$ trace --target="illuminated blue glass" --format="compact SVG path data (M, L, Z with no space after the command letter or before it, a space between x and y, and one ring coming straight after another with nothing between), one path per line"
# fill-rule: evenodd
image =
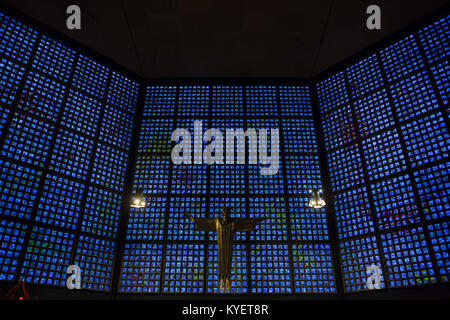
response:
M197 230L194 223L193 223L185 217L186 214L190 214L196 218L206 218L206 198L182 197L174 197L170 199L168 218L168 224L167 239L177 241L204 241L206 232Z
M40 41L32 66L34 68L49 76L51 76L65 82L69 82L69 78L75 59L75 51L67 47L44 35L43 35Z
M86 202L86 206L84 212L82 220L81 230L90 234L112 238L116 238L119 220L122 196L109 191L91 186L89 186Z
M436 276L433 270L431 258L431 254L428 250L424 233L421 227L392 232L385 234L381 234L381 244L386 267L386 276L390 287L400 287L414 285L422 285L436 282Z
M19 160L35 166L43 167L48 155L51 143L54 127L46 123L28 116L16 113L13 119L0 154L16 160Z
M191 136L191 159L193 163L197 162L203 163L202 153L205 148L210 142L204 141L202 142L202 146L200 152L199 156L197 156L195 146L194 127L196 121L201 121L201 128L200 132L203 134L206 130L210 128L209 124L209 120L204 118L202 119L198 119L191 117L184 117L182 118L177 118L175 124L175 129L184 129L188 130ZM178 143L184 140L180 137L179 141L174 143ZM200 136L200 141L204 140Z
M288 244L253 244L249 246L251 251L250 260L250 270L251 292L260 294L283 293L292 293L291 286Z
M285 145L285 152L290 153L312 153L317 152L317 143L315 134L314 123L312 119L284 119L283 122L283 129Z
M246 165L241 165L234 164L232 165L211 165L210 188L210 193L213 194L233 195L236 194L245 194L246 184L246 179L245 175Z
M179 116L186 116L190 117L201 116L209 116L209 100L210 90L209 86L180 86L179 90L178 113ZM192 118L192 122L194 121Z
M282 167L283 165L280 159L279 167L278 171L272 175L262 175L261 172L262 166L266 167L267 165L248 165L249 185L249 193L253 195L264 194L268 195L271 194L284 194L284 179Z
M425 217L428 220L446 217L450 217L450 184L449 180L450 174L450 161L442 164L437 165L414 172L414 175L422 207L424 211Z
M162 119L144 118L142 121L140 133L139 144L138 152L157 153L167 153L171 151L171 136L173 129L173 119Z
M374 180L382 178L392 174L406 170L406 163L401 148L399 136L395 128L363 140L362 145L363 152L367 168L369 180Z
M19 258L24 244L24 240L27 226L18 222L16 222L0 219L0 280L13 281L16 273L19 268Z
M28 244L25 257L21 271L21 278L27 283L31 283L65 287L67 276L66 272L67 268L70 264L71 253L75 238L74 234L62 231L45 228L44 227L32 226L32 230Z
M294 278L295 290L298 293L332 293L336 291L332 259L331 249L329 244L294 244L292 253L293 257Z
M449 282L450 278L450 222L442 222L428 226L429 235L431 240L432 251L433 251L437 264L438 271L441 281L445 282Z
M176 98L177 86L148 86L146 90L146 94L145 98L143 116L146 117L173 116L174 116L174 112L176 103Z
M78 182L75 182L68 179L55 176L49 176L46 180L43 189L36 217L36 221L70 229L76 229L79 218L81 212L82 200L84 185Z
M207 217L210 218L222 218L222 208L230 208L230 217L233 219L243 218L247 218L246 209L246 199L239 197L230 196L228 197L218 197L210 198L209 211ZM234 236L234 241L239 241L246 240L246 232L237 232ZM213 242L217 241L217 232L208 232L208 240Z
M243 86L212 86L212 112L214 116L244 116Z
M96 150L93 162L93 168L91 181L97 184L117 191L121 191L124 185L126 165L128 160L128 154L124 152L106 145L98 144L97 150Z
M194 164L188 165L180 164L182 165L173 165L172 173L171 190L171 194L202 194L206 193L207 183L207 165L198 165Z
M207 273L207 292L217 294L223 293L226 294L236 294L247 293L247 267L246 244L233 244L233 253L231 269L231 276L230 291L223 291L219 289L220 280L218 276L218 261L217 244L209 244L208 247L207 265L206 269Z
M305 117L312 117L312 106L310 94L310 90L308 86L279 86L280 97L281 115L285 117L294 117L298 116Z
M5 108L0 105L0 135L1 137L3 133L3 129L6 125L8 118L10 114L10 110Z
M249 233L250 239L252 241L283 241L288 239L287 222L287 218L284 198L273 197L269 198L249 198L249 218L265 218L265 220L258 223L255 230Z
M68 128L90 136L90 137L94 137L97 131L97 129L100 120L101 106L100 102L79 92L70 90L64 110L61 124Z
M413 191L408 174L377 182L371 186L373 194L373 198L375 209L375 214L377 218L379 229L382 230L418 223L420 221L416 204L415 203Z
M317 92L318 96L318 100L320 108L321 113L325 113L341 105L349 102L349 96L346 87L344 71L341 71L323 80L319 81L316 85Z
M292 241L321 241L329 239L328 235L327 218L326 213L324 208L312 208L308 207L308 202L309 198L305 197L297 197L295 198L289 198L288 203L289 208L292 237Z
M422 45L424 49L425 54L427 58L430 62L434 62L450 55L450 48L449 44L450 40L450 31L449 22L450 16L447 16L427 26L418 32L418 36Z
M56 122L60 110L63 102L65 87L56 81L34 72L30 71L20 97L18 104L19 109L51 121Z
M5 105L12 105L18 93L18 89L20 81L24 74L25 69L1 57L0 62L0 102Z
M4 160L0 159L0 214L2 215L25 219L30 219L31 213L36 196L41 174L40 171Z
M410 35L397 41L380 51L380 53L382 64L386 72L386 75L388 82L394 81L412 72L424 67L424 63L417 44L413 35Z
M277 101L276 86L266 86L260 85L258 86L246 86L246 105L247 107L246 112L248 116L277 116L278 114Z
M166 209L166 197L152 197L147 199L146 207L142 208L131 208L129 216L127 234L127 240L145 240L149 241L158 240L163 240L164 234L165 215Z
M115 243L111 241L80 235L75 255L74 264L80 267L82 273L81 280L81 288L84 289L100 291L110 291L113 271L114 254L115 248Z
M126 243L124 249L120 280L119 291L122 292L147 293L155 293L159 292L160 279L161 275L161 265L163 253L163 244L141 243Z
M401 127L405 142L406 149L411 162L411 167L415 167L440 160L449 157L450 144L449 146L450 137L443 118L440 113L435 113L420 119L405 124Z
M353 292L370 290L367 286L368 277L374 272L367 272L368 267L372 265L378 266L380 269L380 289L386 288L379 250L376 241L376 236L363 238L345 241L339 243L339 248L341 259L341 265L344 288L345 292Z
M352 117L352 112L350 106L345 106L323 116L323 120L322 120L325 143L327 150L330 150L338 147L342 145L350 143L356 139L356 132Z
M357 97L365 94L368 92L380 87L383 83L381 69L377 61L376 54L373 54L368 57L363 59L352 65L346 68L346 72L348 77L348 84L350 92L353 97Z
M394 125L394 120L392 108L390 104L386 90L382 89L354 102L355 119L360 135L363 137L370 135Z
M169 167L170 157L154 156L144 156L140 155L142 156L138 156L135 167L134 190L138 188L142 189L145 194L153 194L166 193L169 182Z
M278 129L280 133L280 124L278 118L270 117L272 118L260 119L247 119L247 129L255 129L259 145L258 150L259 154L259 158L258 163L262 163L260 161L261 147L267 146L267 152L269 156L271 154L272 134L271 129ZM259 143L259 137L261 133L261 129L267 129L267 140L266 144ZM251 164L257 159L252 159L249 155L247 163ZM248 151L250 149L249 143L247 144Z
M62 173L75 178L86 180L89 166L90 157L93 150L93 140L80 135L75 134L68 131L62 130L58 133L49 169Z
M139 87L138 83L114 71L112 71L110 83L107 94L107 104L112 104L119 108L128 112L131 114L134 114L136 105L137 103Z
M80 55L77 64L75 68L74 75L72 82L73 86L99 99L103 98L106 88L107 80L109 71L106 67L95 61L83 55Z
M390 86L390 87L396 112L400 121L405 121L407 120L438 108L437 100L434 94L428 74L424 71L423 71Z
M0 14L0 52L6 56L19 61L23 63L27 63L31 55L35 43L37 39L38 33L33 29L23 24L15 19L1 13Z
M111 144L115 146L123 149L128 150L130 146L132 132L133 126L133 118L129 114L110 105L105 106L100 134L100 140Z
M321 180L319 162L319 157L316 155L300 155L298 156L285 156L286 162L286 169L288 193L291 194L309 194L310 189L321 189Z
M203 292L204 272L204 264L205 246L202 244L167 244L165 259L164 270L163 293L189 293L194 294Z
M450 65L449 61L445 60L439 64L432 66L431 67L432 74L434 78L438 92L442 100L443 105L448 107L450 98Z
M360 157L358 145L352 144L331 152L328 156L328 160L333 191L336 192L364 183L362 163Z
M338 233L340 239L358 236L372 232L374 232L374 228L369 201L368 193L365 186L351 190L335 195L334 205L336 214L336 221Z

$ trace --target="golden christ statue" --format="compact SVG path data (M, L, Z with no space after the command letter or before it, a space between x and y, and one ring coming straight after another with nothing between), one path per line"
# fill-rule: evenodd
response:
M232 258L233 238L235 232L248 232L254 230L256 226L256 223L264 220L264 218L246 219L231 219L229 216L230 210L227 208L222 210L222 218L195 218L188 214L186 216L190 221L194 222L197 229L203 231L217 231L218 257L218 274L220 281L220 289L225 290L230 290Z

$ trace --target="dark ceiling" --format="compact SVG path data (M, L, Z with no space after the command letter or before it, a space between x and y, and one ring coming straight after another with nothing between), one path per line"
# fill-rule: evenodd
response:
M118 0L0 0L8 5L63 33L136 73L148 78L197 77L310 77L330 67L381 39L448 4L448 0L352 0L189 0L162 0L158 1ZM82 12L82 30L70 31L66 29L66 7L71 4L80 5ZM366 9L371 3L381 6L382 30L371 31L366 29Z

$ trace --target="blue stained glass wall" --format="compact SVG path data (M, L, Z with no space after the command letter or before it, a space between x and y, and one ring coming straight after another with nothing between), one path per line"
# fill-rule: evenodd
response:
M370 275L366 268L372 264L381 267L381 289L410 286L419 286L448 281L450 263L448 258L449 208L450 185L448 181L450 164L449 149L448 85L449 81L448 63L450 43L449 15L397 40L376 52L348 65L341 70L318 82L316 86L325 142L339 243L342 282L344 291L348 292L369 290L367 280Z
M82 289L101 291L111 291L113 264L115 258L120 209L123 197L124 177L131 145L131 137L139 88L139 83L59 41L5 14L0 12L0 216L0 280L13 282L21 278L27 283L65 287L67 266L74 264L80 266L82 274Z

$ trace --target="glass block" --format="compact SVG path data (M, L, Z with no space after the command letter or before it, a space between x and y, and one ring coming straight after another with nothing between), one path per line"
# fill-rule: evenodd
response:
M450 174L450 162L448 162L414 172L415 180L425 216L426 220L436 219L446 217L450 217L450 184L449 180Z
M195 129L195 122L198 121L200 122L199 127L202 134L211 127L208 119L197 119L190 117L185 118L177 118L176 120L174 129L184 129L188 131L191 137L191 159L192 163L198 162L203 163L203 151L210 142L202 141L203 140L201 135L199 136L199 140L198 144L202 146L200 150L197 150L201 151L198 156L196 152ZM184 140L180 137L179 141L175 141L174 144L178 144L180 142Z
M334 203L336 218L336 223L338 231L338 235L340 239L349 238L366 234L374 231L373 219L372 219L368 193L365 186L359 188L347 191L343 193L337 194L333 197L335 198Z
M310 88L307 86L280 86L279 88L281 112L281 115L285 117L312 117L312 105L310 93Z
M288 238L287 224L288 225L284 198L275 197L265 198L259 197L261 198L249 198L249 218L264 218L265 220L257 223L255 230L249 232L250 241L286 241Z
M102 236L115 239L117 234L118 228L121 205L122 196L109 191L91 186L89 188L86 200L86 206L83 215L81 229L82 231L93 235Z
M66 272L67 268L71 263L70 258L75 236L71 233L37 226L32 226L32 230L28 244L21 274L21 278L27 283L65 287L67 276Z
M138 97L139 84L135 81L112 70L110 84L107 93L107 104L112 104L117 107L130 113L134 115Z
M100 134L100 140L111 144L116 147L121 148L125 150L129 150L130 146L131 139L133 127L133 118L127 113L111 105L106 105L104 111Z
M230 210L230 218L233 219L247 218L246 203L246 199L241 197L236 197L232 196L230 197L218 197L210 198L209 210L207 216L209 218L222 218L222 209L227 208ZM234 235L234 241L245 241L247 232L236 232ZM217 236L216 232L208 232L207 239L212 242L217 242Z
M310 189L321 189L322 186L321 179L319 161L319 157L316 155L300 155L298 156L285 156L286 162L287 185L289 194L309 194Z
M141 125L138 152L155 153L169 153L172 148L171 138L172 132L174 128L173 119L163 119L143 118Z
M80 234L75 256L74 264L80 267L81 271L81 288L84 289L100 291L110 291L112 279L115 247L115 242L86 236Z
M25 72L25 68L17 65L1 57L0 62L0 102L4 105L12 106L17 95L20 82Z
M44 35L43 35L38 46L32 66L35 69L47 75L58 79L64 82L68 82L75 59L76 54L75 51L60 43Z
M380 53L382 64L386 73L387 81L392 82L404 76L405 75L424 67L424 63L417 44L412 34L406 37L393 43L380 51Z
M157 241L163 240L164 236L166 204L166 197L152 197L147 200L147 205L143 208L131 208L129 216L127 232L127 240L136 240Z
M10 110L5 108L0 105L0 135L1 137L3 133L3 129L4 129L6 125L10 114Z
M318 96L318 100L321 113L326 113L338 106L349 102L349 96L346 87L344 71L340 71L329 77L318 82L316 86Z
M450 31L449 22L450 16L447 16L440 19L425 27L417 33L424 50L426 57L429 62L434 62L443 58L447 57L450 53L450 49L449 45L450 41Z
M352 144L331 152L328 156L328 161L332 186L333 192L338 192L345 189L353 187L362 183L364 183L362 164L360 157L359 148L357 144Z
M418 214L418 210L414 200L413 190L408 175L403 175L391 178L387 180L380 181L372 185L371 186L373 193L373 198L375 209L375 214L377 218L379 229L382 230L418 223L420 220Z
M61 123L63 125L70 129L89 136L91 137L95 137L100 120L102 106L100 102L77 91L70 90L68 96L67 101L65 106Z
M258 163L261 163L261 147L263 146L267 146L267 154L271 156L272 142L272 129L278 129L280 135L280 124L278 118L270 117L272 118L258 119L247 119L247 129L255 129L258 142ZM264 145L259 142L261 137L263 134L262 129L267 129L267 141L266 145ZM251 159L249 155L245 163L251 163L250 159L251 160L255 161L257 159ZM246 149L250 150L250 143L247 143Z
M251 244L250 247L251 252L250 257L250 270L251 292L258 294L271 294L290 293L292 292L291 285L288 244Z
M442 222L427 226L428 230L431 241L432 250L436 260L439 275L442 282L449 282L450 277L450 258L449 254L450 250L450 226L449 222Z
M65 91L65 86L56 81L34 72L30 71L19 99L18 108L21 110L54 122L56 122L62 105Z
M155 293L159 292L161 274L163 250L163 244L143 243L126 243L125 245L121 270L119 289L120 292L147 293Z
M36 216L36 221L70 229L76 229L78 223L81 210L84 187L81 183L72 181L68 179L50 175L47 178L44 185Z
M60 173L65 174L74 178L86 180L89 166L90 157L93 150L93 140L80 135L78 135L68 131L60 130L57 136L50 164L50 169Z
M210 194L220 194L229 196L238 194L240 195L245 194L246 190L246 166L234 164L234 165L211 165L210 184Z
M433 75L437 90L441 98L442 102L444 106L448 106L450 97L450 62L446 60L438 64L431 66L432 75Z
M348 83L350 92L353 97L357 97L366 94L366 93L382 86L383 84L381 69L378 63L376 54L373 54L357 62L346 68L346 72L348 77Z
M207 273L207 293L220 294L220 293L229 294L238 294L247 293L247 285L248 281L247 274L247 267L246 244L233 244L233 253L231 269L231 276L230 291L223 291L219 288L220 284L220 280L218 276L218 259L217 244L209 244L208 248L207 265L206 269Z
M436 276L433 270L431 256L427 246L425 236L421 227L392 232L385 234L381 234L381 244L386 266L386 276L390 287L402 287L406 286L431 284L436 282Z
M3 147L0 153L2 156L6 156L12 159L19 160L28 164L37 166L43 168L49 153L53 133L55 128L51 125L31 117L16 113L10 125L9 131L5 139Z
M349 106L345 106L323 116L322 120L325 143L327 150L333 149L338 147L342 145L348 144L356 139L356 132L355 127L353 121L351 107Z
M109 146L101 144L98 144L97 149L94 156L92 176L90 181L102 186L118 191L122 191L125 179L125 174L127 166L128 154L124 152Z
M244 126L245 120L244 119L230 118L216 118L211 120L210 128L216 129L220 131L222 136L222 143L218 143L223 146L223 163L232 164L230 163L237 164L241 161L243 165L245 161L245 152L248 152L246 148L248 148L247 143L243 140L237 140L239 139L233 135L238 133L245 135L248 131L244 130L245 124ZM232 159L227 159L227 137L229 139L233 138L233 147L234 153ZM239 141L244 141L242 147ZM248 142L249 138L242 137ZM218 138L213 134L214 140ZM238 153L243 150L242 154ZM215 150L213 154L215 156ZM230 153L231 155L231 148Z
M210 89L209 86L199 86L180 86L179 91L178 110L177 112L178 116L186 116L190 117L201 116L209 116L209 104L210 100L209 98L210 92L209 94Z
M142 189L145 194L151 194L166 193L169 182L169 162L171 161L169 157L157 156L147 156L139 155L137 159L135 167L134 186L134 191L138 188Z
M146 117L173 116L174 116L174 112L176 103L177 86L148 86L146 90L146 94L145 98L143 116Z
M20 267L19 265L19 258L24 244L27 226L24 224L17 222L0 219L0 280L5 281L13 281L16 273Z
M168 224L167 239L175 241L204 241L206 232L197 230L194 223L187 219L184 215L189 214L196 218L206 218L206 198L182 197L172 197L170 199L168 219Z
M357 239L344 241L339 243L339 248L341 259L341 266L344 289L347 292L354 292L371 290L375 290L376 288L370 290L367 286L367 282L369 278L374 272L368 272L368 268L373 265L380 267L380 289L384 289L386 287L380 257L380 253L376 241L376 236Z
M272 175L262 175L261 173L262 165L248 165L249 183L249 193L253 195L261 195L282 194L285 192L284 185L284 177L283 173L281 159L277 173ZM268 167L265 164L264 167Z
M163 293L187 293L194 294L203 292L204 272L204 264L205 246L202 244L167 244L165 259L164 270Z
M317 142L315 132L314 123L312 119L287 119L283 121L283 130L285 146L285 152L290 153L313 153L317 152Z
M72 82L73 86L99 99L102 99L105 93L109 71L109 69L101 64L81 54L80 54L76 65Z
M192 164L190 165L173 165L172 173L171 188L171 194L202 194L206 193L207 185L207 165L198 165Z
M35 199L36 199L37 191L42 172L38 170L10 162L6 160L0 159L0 214L6 216L24 219L30 219L30 217Z
M244 86L212 86L212 110L213 116L243 116L244 114L243 87Z
M363 154L366 162L369 180L376 180L406 170L406 162L401 148L400 139L396 129L392 129L363 140L362 143Z
M440 113L435 113L420 119L416 120L401 126L402 132L405 142L406 150L411 162L411 167L416 167L444 159L448 157L450 148L449 142L450 137L446 127L445 121Z
M355 120L361 137L373 134L378 131L385 129L395 124L393 112L388 97L386 90L383 89L354 102Z
M423 71L390 86L394 104L399 120L402 122L439 108L438 103L432 88L430 79L425 71Z
M329 239L328 235L327 216L324 208L315 209L307 206L309 198L305 197L296 197L294 198L289 198L288 203L289 208L292 237L292 241L321 241Z
M257 85L255 86L246 86L246 112L248 116L278 116L277 97L276 86L269 86Z
M336 292L331 249L329 244L314 244L294 244L292 253L293 257L294 277L295 293L332 293Z

